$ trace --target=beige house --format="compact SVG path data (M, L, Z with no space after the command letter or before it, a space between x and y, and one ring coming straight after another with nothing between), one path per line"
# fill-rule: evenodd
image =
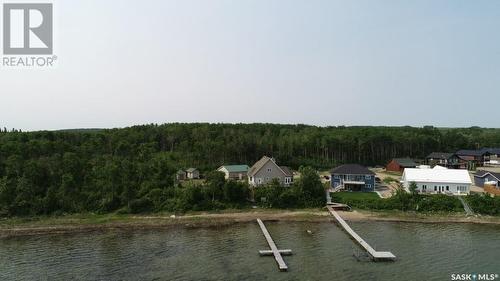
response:
M263 156L260 160L255 163L250 169L248 173L248 181L251 186L257 186L264 185L270 183L273 179L277 179L282 185L287 186L293 183L293 173L288 167L284 166L278 166L274 159L266 156Z
M223 172L225 175L225 179L227 180L231 179L232 180L246 180L249 168L249 166L247 165L226 165L218 168L217 171Z
M188 179L198 179L200 178L200 174L198 169L194 168L190 168L186 170L186 175Z

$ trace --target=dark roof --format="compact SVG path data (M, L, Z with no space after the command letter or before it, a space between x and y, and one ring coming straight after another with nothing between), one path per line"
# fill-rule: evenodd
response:
M470 161L474 160L474 156L464 155L457 155L457 159L458 158L465 161Z
M285 166L280 166L281 170L282 169L286 176L293 176L293 172L292 171L289 167Z
M417 165L412 159L408 158L394 158L393 160L398 163L401 167L407 168L412 167L416 167Z
M455 153L449 153L437 152L433 152L427 156L427 158L438 159L447 159L451 158L454 154Z
M500 153L500 148L483 148L482 151L487 152L491 154L499 155Z
M376 174L365 167L358 164L346 164L337 167L331 170L331 174L351 174L370 175L374 175Z
M188 168L186 171L191 173L198 170L199 169L193 168Z
M456 152L457 155L464 156L482 156L486 154L489 154L489 152L484 150L460 150Z
M498 173L482 170L478 170L474 176L477 177L481 177L481 178L487 175L488 174L490 174L496 178L498 179L496 180L500 180L500 173Z

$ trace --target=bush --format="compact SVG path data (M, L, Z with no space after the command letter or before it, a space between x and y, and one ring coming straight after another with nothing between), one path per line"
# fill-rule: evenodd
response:
M470 195L466 197L467 202L474 212L482 214L491 215L500 215L500 197L492 197L485 195L473 194L475 195Z
M332 194L332 200L335 202L346 204L354 208L373 210L395 210L406 211L429 212L458 212L463 211L463 207L458 199L454 197L445 195L424 195L412 193L409 193L400 188L393 196L387 199L379 198L370 198L364 193L351 193L344 196L342 192Z
M391 177L387 177L383 179L383 182L387 184L389 184L393 182L398 182L397 180Z
M131 201L130 204L130 212L134 214L141 213L151 212L153 209L153 203L147 198L142 198L140 199L136 199Z

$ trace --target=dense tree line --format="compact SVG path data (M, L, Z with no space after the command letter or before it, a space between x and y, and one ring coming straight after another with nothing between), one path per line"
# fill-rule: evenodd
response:
M137 126L120 129L23 132L0 130L0 212L4 215L26 215L94 211L109 212L123 208L142 210L215 208L218 203L231 205L234 200L221 193L212 193L212 200L208 200L212 185L180 187L175 181L174 173L178 168L199 167L205 175L222 164L252 164L263 155L274 156L281 165L287 165L297 169L302 165L320 169L330 168L342 163L355 162L368 165L383 165L391 158L405 156L421 158L433 151L449 151L487 146L500 146L500 130L479 128L453 129L398 127L319 127L303 125L249 124L167 124ZM205 199L199 204L189 196ZM291 199L298 195L288 192ZM296 205L306 205L303 201Z

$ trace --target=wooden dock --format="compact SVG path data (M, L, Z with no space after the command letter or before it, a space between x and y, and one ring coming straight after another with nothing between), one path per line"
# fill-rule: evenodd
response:
M283 250L279 250L270 235L268 231L263 222L259 219L257 219L257 221L268 243L271 250L263 250L259 251L259 254L263 256L270 255L274 255L274 257L278 265L280 271L287 271L288 269L287 265L286 264L283 259L282 255L290 255L292 254L292 250L288 249Z
M355 232L335 210L331 206L327 206L329 211L335 218L344 229L351 237L353 239L363 248L367 251L374 261L394 261L397 257L390 252L380 252L375 250Z

